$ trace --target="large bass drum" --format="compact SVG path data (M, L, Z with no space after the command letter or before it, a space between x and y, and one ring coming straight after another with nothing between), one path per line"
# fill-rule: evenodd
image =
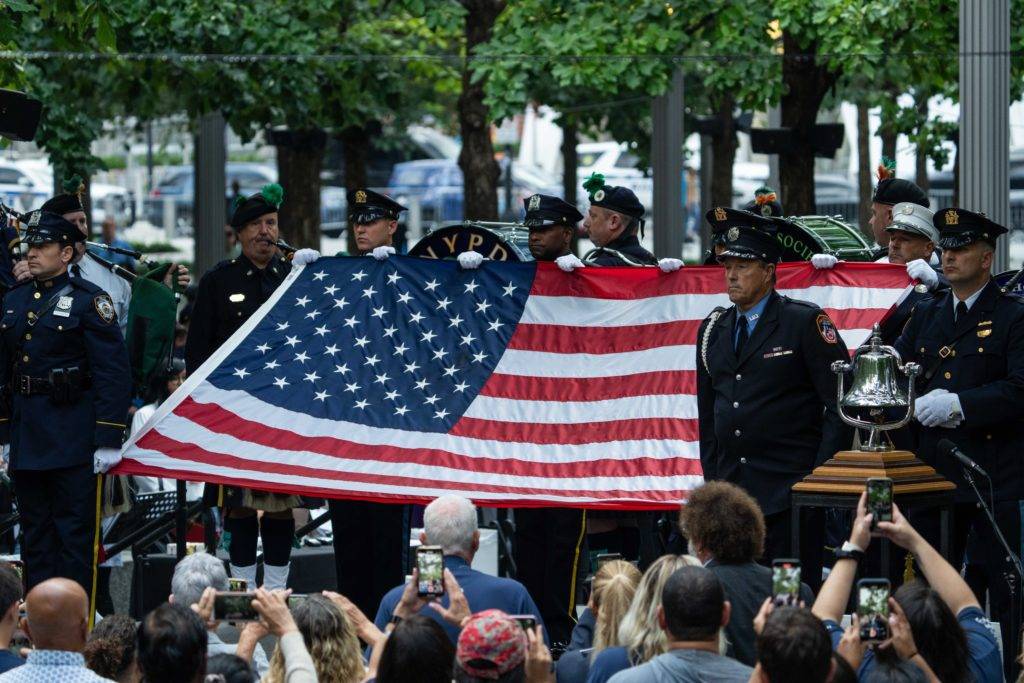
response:
M812 255L820 253L831 254L842 260L851 261L874 261L877 257L873 246L857 227L844 222L837 217L829 216L796 216L776 219L777 237L783 248L782 261L787 262L809 261Z
M489 260L521 262L533 260L528 247L528 230L525 226L515 223L483 222L467 222L442 227L429 233L420 240L409 250L408 254L417 257L439 259L454 258L465 251L476 251Z

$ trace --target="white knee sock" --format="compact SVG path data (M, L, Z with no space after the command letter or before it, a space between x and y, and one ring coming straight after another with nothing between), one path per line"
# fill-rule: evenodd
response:
M255 590L257 586L256 581L257 565L240 566L233 564L230 564L231 576L235 578L240 578L247 581L249 591Z
M264 564L264 576L263 588L267 590L277 590L286 588L290 567L290 563L282 566Z

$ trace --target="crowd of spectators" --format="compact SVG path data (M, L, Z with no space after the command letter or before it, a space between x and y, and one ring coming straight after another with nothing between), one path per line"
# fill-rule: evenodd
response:
M126 615L108 615L90 629L87 596L78 583L60 578L44 581L23 597L20 576L11 565L0 563L0 635L13 645L0 653L0 683L44 681L146 683L367 683L531 683L806 682L810 683L889 682L997 683L1005 680L998 640L975 596L958 572L909 524L896 505L890 522L873 523L862 496L846 547L865 553L875 537L883 537L914 556L922 578L905 582L889 597L888 637L880 642L863 643L858 616L846 617L858 572L858 553L846 553L835 562L817 597L801 584L798 604L782 606L773 599L772 570L763 564L764 518L754 499L730 483L709 483L694 492L679 518L691 555L662 555L642 572L631 562L615 559L601 565L592 578L588 599L567 648L554 662L540 618L532 628L519 623L512 615L537 615L534 601L519 582L487 575L470 568L479 546L475 507L457 495L440 497L425 509L423 542L443 547L445 596L429 600L417 593L418 572L385 595L372 621L344 596L326 590L322 595L292 596L289 591L255 590L249 598L257 620L230 624L215 619L216 594L229 588L223 560L202 552L188 555L174 568L169 599L137 623ZM263 646L274 649L267 659Z

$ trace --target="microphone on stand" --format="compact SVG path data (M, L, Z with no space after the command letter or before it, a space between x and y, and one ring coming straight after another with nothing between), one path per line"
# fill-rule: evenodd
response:
M962 465L976 472L985 478L989 478L988 473L974 461L963 453L956 445L955 443L948 439L941 439L937 444L937 449L940 455L954 458L959 461Z

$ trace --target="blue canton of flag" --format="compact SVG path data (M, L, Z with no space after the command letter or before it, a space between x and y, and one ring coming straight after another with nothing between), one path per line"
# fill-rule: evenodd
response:
M463 270L456 263L401 257L379 261L366 257L323 258L307 267L257 326L209 376L207 381L224 390L243 390L269 404L316 417L405 430L444 432L457 422L494 370L521 316L535 274L534 264L509 264L498 274L489 269Z

